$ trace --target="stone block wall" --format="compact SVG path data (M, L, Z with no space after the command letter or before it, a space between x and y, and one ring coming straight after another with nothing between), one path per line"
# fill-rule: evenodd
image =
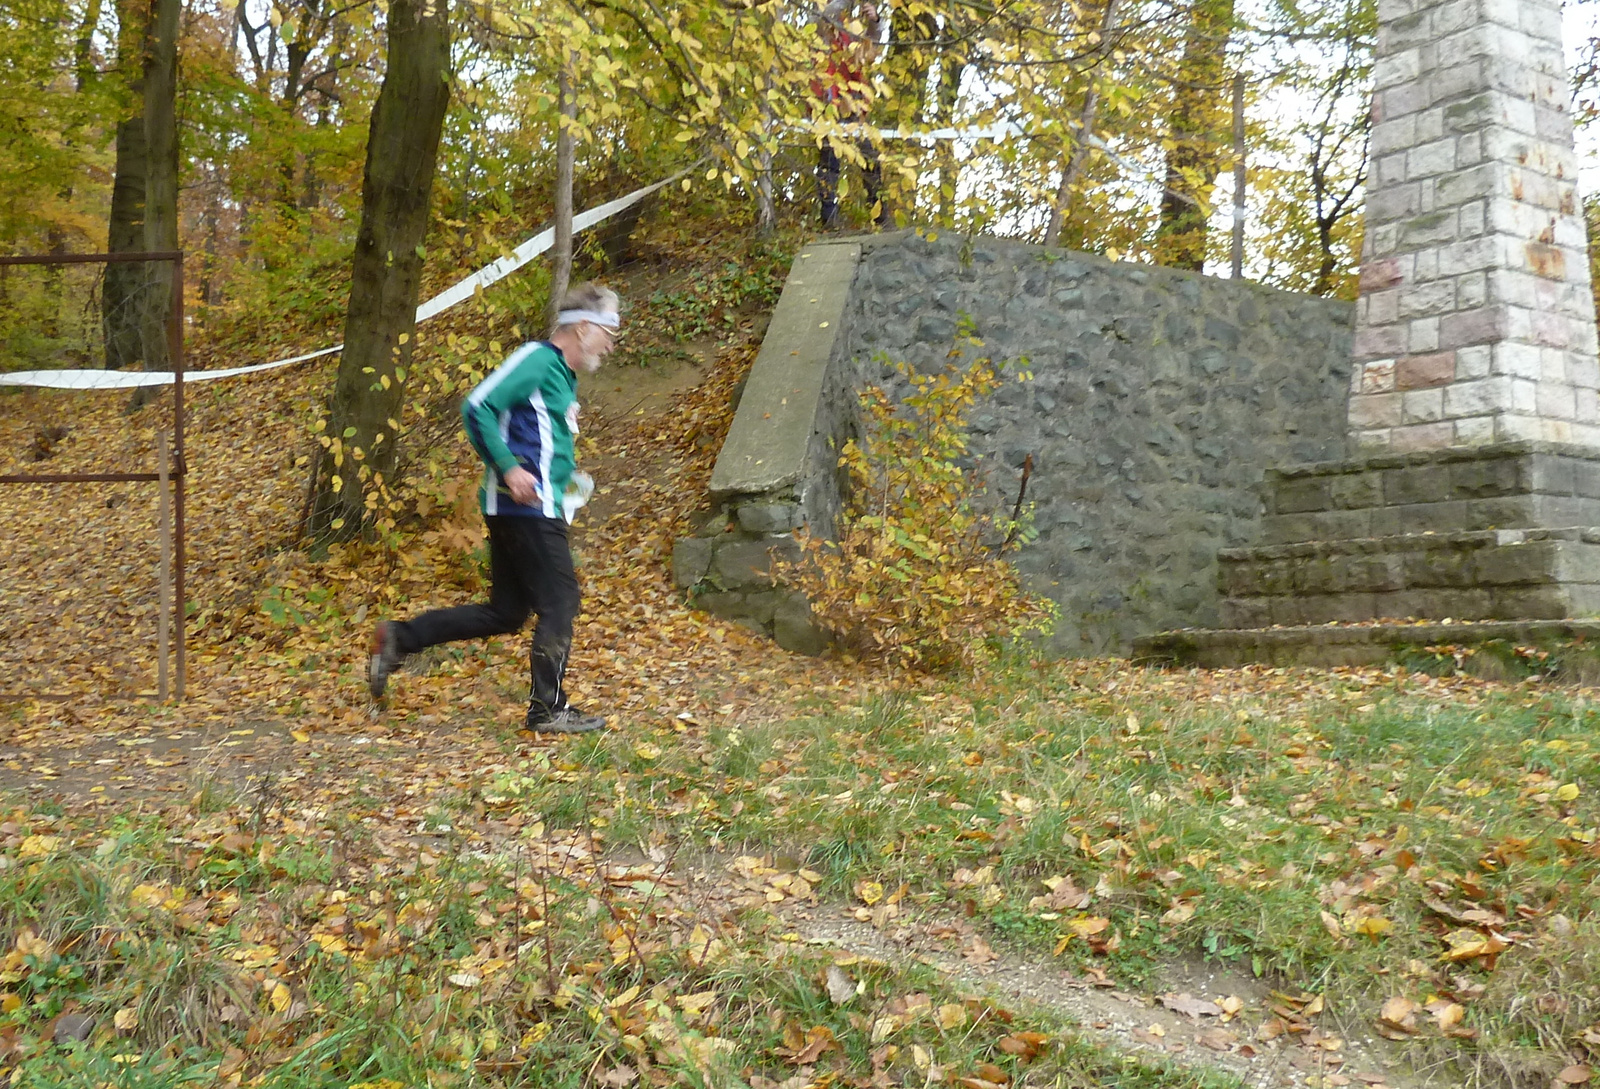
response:
M1522 442L1370 456L1344 461L1267 470L1263 488L1265 510L1260 541L1269 544L1497 529L1600 525L1600 450L1554 444Z
M1027 497L1036 504L1039 538L1015 558L1032 585L1062 604L1056 650L1069 654L1123 653L1135 636L1166 629L1215 626L1220 621L1217 552L1255 542L1261 528L1263 474L1270 469L1343 455L1348 396L1351 305L1188 273L990 239L947 236L934 241L903 231L860 240L860 265L844 316L842 353L824 394L840 404L854 396L848 383L887 382L893 374L879 359L906 360L929 372L943 366L964 315L985 343L979 354L1011 360L1026 358L1034 378L1023 383L1012 378L972 415L974 445L1001 503L1014 499L1019 466L1030 453L1036 466Z

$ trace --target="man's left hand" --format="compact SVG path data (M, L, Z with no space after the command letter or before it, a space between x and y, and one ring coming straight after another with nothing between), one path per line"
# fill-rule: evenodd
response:
M533 475L527 470L519 466L506 472L503 478L514 501L523 506L534 506L537 501L536 481Z

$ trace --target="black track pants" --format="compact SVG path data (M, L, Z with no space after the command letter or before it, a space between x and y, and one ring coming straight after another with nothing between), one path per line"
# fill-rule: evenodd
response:
M433 645L520 631L530 613L538 615L530 650L531 703L552 713L567 705L562 685L580 598L564 521L533 516L487 516L486 520L490 550L491 590L488 603L433 610L395 625L399 650L408 654Z

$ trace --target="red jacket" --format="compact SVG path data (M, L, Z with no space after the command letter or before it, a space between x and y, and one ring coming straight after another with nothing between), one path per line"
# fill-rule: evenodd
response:
M811 90L820 102L836 104L839 115L845 119L865 114L870 97L866 67L870 62L875 43L840 27L828 32L830 51L824 79L812 80Z

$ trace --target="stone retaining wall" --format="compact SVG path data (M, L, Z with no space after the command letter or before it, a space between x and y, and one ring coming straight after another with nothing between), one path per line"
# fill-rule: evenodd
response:
M809 245L798 257L712 479L712 509L697 537L679 544L674 560L678 580L704 607L768 630L793 649L815 649L819 641L801 602L771 585L768 558L794 548L789 525L802 521L827 531L839 506L836 445L855 428L855 391L865 382L891 383L893 359L930 372L943 366L964 319L985 345L966 354L1029 362L1031 381L1010 378L972 417L973 443L1000 503L1014 500L1018 468L1029 453L1036 464L1028 495L1037 505L1038 539L1015 557L1031 584L1063 605L1055 649L1066 654L1124 653L1137 634L1218 623L1217 552L1256 541L1262 519L1261 481L1267 469L1342 456L1349 383L1350 305L1242 283L990 239L896 233Z
M1040 537L1016 558L1033 585L1063 606L1055 649L1066 654L1121 653L1138 634L1219 622L1217 552L1256 540L1262 509L1259 486L1267 469L1343 455L1352 305L1189 273L989 239L948 236L932 241L902 232L865 240L847 319L848 354L876 381L890 377L884 366L866 364L878 353L930 371L942 366L964 315L993 358L1027 359L1031 381L1009 380L972 418L974 444L1001 499L1014 498L1018 468L1030 452L1036 465L1029 489Z
M804 597L775 584L773 562L799 557L793 530L805 525L824 535L831 533L841 500L836 472L837 437L853 428L857 376L842 333L860 259L860 246L848 241L807 245L798 253L745 386L710 482L710 506L693 537L676 542L673 557L674 581L700 608L767 632L788 650L818 654L826 645L826 637L812 622Z

